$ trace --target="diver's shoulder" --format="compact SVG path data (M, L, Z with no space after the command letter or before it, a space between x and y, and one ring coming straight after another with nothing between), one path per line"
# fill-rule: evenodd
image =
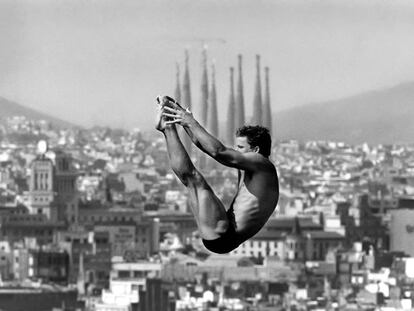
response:
M269 171L274 171L276 174L276 167L272 161L267 157L262 156L262 162L265 168Z

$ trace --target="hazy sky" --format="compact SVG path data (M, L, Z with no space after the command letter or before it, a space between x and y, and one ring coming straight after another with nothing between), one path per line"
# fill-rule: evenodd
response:
M229 93L229 67L236 65L238 52L244 55L244 74L246 113L251 115L255 70L255 54L262 54L262 65L270 66L272 109L276 111L311 102L343 97L368 90L393 86L399 83L414 80L414 1L392 0L365 1L357 0L168 0L129 1L111 0L30 1L2 0L0 4L0 96L81 125L104 125L147 128L154 122L154 97L159 94L173 94L175 86L175 62L184 63L184 48L189 48L190 58L193 106L197 115L200 100L201 52L203 45L207 43L210 64L215 59L217 70L217 88L220 118L225 118Z

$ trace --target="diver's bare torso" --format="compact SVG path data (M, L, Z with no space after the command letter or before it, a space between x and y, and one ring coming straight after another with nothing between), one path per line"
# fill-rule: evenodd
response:
M246 239L256 234L263 226L272 214L276 207L279 195L278 178L276 170L274 166L268 159L264 158L265 164L263 169L256 171L249 171L239 170L239 175L238 190L230 208L234 210L235 230L238 235Z

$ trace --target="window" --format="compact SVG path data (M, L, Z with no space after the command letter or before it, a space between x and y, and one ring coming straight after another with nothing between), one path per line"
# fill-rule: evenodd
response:
M134 274L133 274L135 278L141 278L145 276L143 272L141 271L134 271Z
M130 275L129 271L125 270L119 270L118 273L118 277L121 278L129 278L130 276Z

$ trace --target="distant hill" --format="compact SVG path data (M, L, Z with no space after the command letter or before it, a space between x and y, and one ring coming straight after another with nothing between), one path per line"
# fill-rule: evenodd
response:
M14 102L8 100L0 96L0 123L8 117L15 116L24 116L30 120L44 120L48 121L58 128L65 128L80 127L70 123L51 116L45 113L40 112L36 110L29 108Z
M301 141L312 140L327 140L342 141L350 143L359 143L366 142L374 144L383 143L406 142L410 143L414 142L414 82L399 85L391 88L378 91L373 91L338 100L320 103L315 103L290 109L276 113L273 118L275 140L296 139Z

